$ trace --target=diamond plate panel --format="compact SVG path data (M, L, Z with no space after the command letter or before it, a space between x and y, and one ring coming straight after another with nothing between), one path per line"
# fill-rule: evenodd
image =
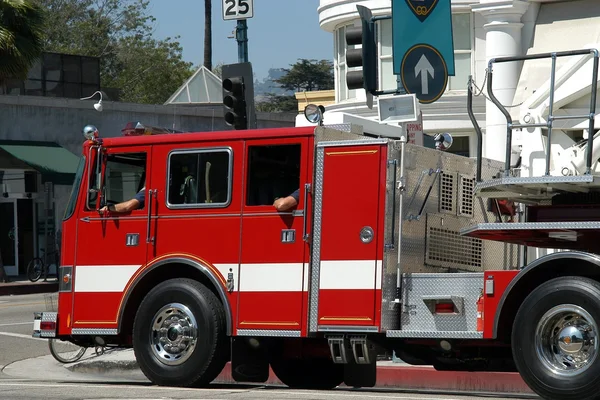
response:
M42 315L41 322L57 322L57 312L43 312ZM52 338L56 336L56 332L52 331L40 330L40 337L45 338Z
M484 283L484 273L433 273L431 274L405 274L402 278L402 303L401 326L403 332L417 332L421 334L425 332L476 332L477 308L477 301L482 292ZM424 300L429 299L443 299L452 296L463 299L463 312L455 314L435 314L431 312Z
M339 141L358 140L365 139L365 137L362 133L362 127L355 125L351 125L351 131L349 132L335 129L333 126L319 126L315 128L315 139L317 143L332 141Z
M414 331L395 330L391 331L387 331L385 336L392 338L421 338L428 339L426 338L443 339L483 339L483 332L469 331L468 332L462 331L446 331L442 332L438 331L429 332L421 331Z
M384 225L385 232L384 243L385 246L383 259L382 286L381 331L384 331L399 328L400 318L400 305L394 302L396 296L398 255L398 225L399 221L398 214L398 205L400 204L401 192L397 185L400 178L400 170L399 166L400 156L400 142L396 141L388 144L388 163L386 185L386 193L387 193L385 206L386 214Z
M117 329L98 329L78 328L73 328L71 334L74 335L102 335L104 336L117 335Z
M324 156L324 148L321 147L316 149L313 201L313 218L312 239L312 249L310 281L310 290L309 322L309 332L317 333L318 323L318 305L320 266L321 234L323 180Z
M250 330L238 329L237 332L237 336L251 336L260 337L258 336L267 337L300 337L302 332L294 330L295 331L289 330Z
M437 273L450 271L479 272L489 269L512 269L518 266L518 246L492 241L482 241L480 265L465 264L463 260L448 260L443 263L427 261L427 244L431 243L429 229L432 225L432 218L436 217L435 228L441 229L451 236L452 240L460 240L456 237L462 230L480 222L495 222L495 215L487 210L487 200L474 197L468 205L473 216L463 215L460 204L461 191L467 190L460 184L454 185L452 196L456 205L452 214L439 214L440 197L448 195L441 194L439 181L443 173L459 177L463 180L475 178L476 168L476 160L414 145L407 144L405 153L405 180L406 188L404 204L404 218L402 230L402 244L401 257L402 273ZM482 179L489 179L496 175L504 166L501 162L483 159L482 164Z

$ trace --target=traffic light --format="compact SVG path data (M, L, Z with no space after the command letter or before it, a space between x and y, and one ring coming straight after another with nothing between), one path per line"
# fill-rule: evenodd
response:
M237 64L224 65L222 69L222 83L223 95L224 115L225 123L237 130L242 130L256 127L256 123L254 107L254 100L252 68L250 63L241 63Z
M222 83L224 92L223 103L226 108L224 117L227 124L234 127L236 129L247 129L247 117L244 87L244 81L243 77L233 77L224 79Z
M352 71L348 71L346 75L346 81L348 89L365 89L368 96L372 96L378 90L377 85L377 45L375 31L375 24L372 20L372 13L369 8L362 6L357 6L358 12L361 18L361 27L347 28L345 37L347 46L356 45L362 45L361 49L347 49L346 54L346 63L348 67L362 67L362 70Z

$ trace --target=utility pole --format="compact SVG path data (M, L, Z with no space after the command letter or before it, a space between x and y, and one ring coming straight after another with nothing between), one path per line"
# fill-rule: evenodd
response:
M238 43L238 62L243 63L248 62L248 46L247 23L247 19L237 20L236 39Z

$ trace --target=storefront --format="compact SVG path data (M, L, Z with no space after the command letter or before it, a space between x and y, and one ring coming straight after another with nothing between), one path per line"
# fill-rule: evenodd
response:
M54 143L27 141L0 141L0 250L5 270L8 276L22 275L26 273L27 265L32 258L38 256L46 260L53 270L55 245L60 240L60 221L78 163L79 157ZM44 256L47 248L49 253L47 260Z

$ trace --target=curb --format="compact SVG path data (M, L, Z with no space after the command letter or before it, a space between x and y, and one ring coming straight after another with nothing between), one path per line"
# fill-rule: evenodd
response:
M432 390L460 392L478 392L516 394L534 394L522 379L518 373L490 372L437 371L431 367L399 366L377 366L377 388L382 388L411 390ZM121 371L129 373L137 371L143 376L135 360L121 360L119 361L84 361L66 366L72 372L116 375ZM231 368L231 363L227 363L223 371L212 383L219 384L238 384L232 379ZM270 369L269 379L263 384L270 385L283 385Z
M5 283L0 283L0 296L17 295L30 294L49 293L53 293L58 292L58 281L49 281L51 282L21 283L23 282Z

